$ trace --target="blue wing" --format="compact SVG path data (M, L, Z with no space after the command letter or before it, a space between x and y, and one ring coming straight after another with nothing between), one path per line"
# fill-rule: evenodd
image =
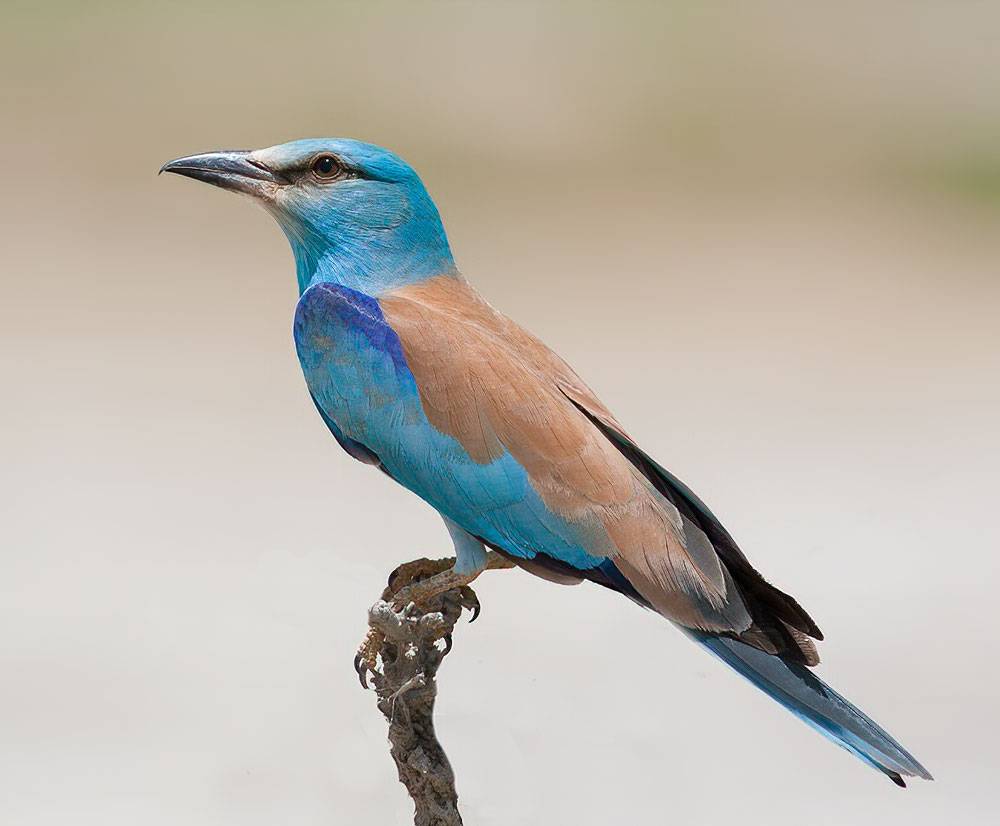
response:
M718 552L731 603L720 607L707 603L704 595L665 575L653 590L641 572L602 551L591 524L547 506L536 488L541 473L536 466L534 478L503 444L488 461L471 455L468 445L431 423L424 409L434 408L436 397L419 386L405 355L403 343L376 299L343 287L325 284L310 287L301 297L295 317L295 341L307 382L319 411L341 445L352 455L379 467L471 534L523 561L528 569L546 568L560 576L576 573L622 592L680 623L691 636L811 726L902 785L902 775L931 776L896 740L804 667L816 653L804 635L820 633L793 599L772 588L755 572L711 511L686 487L637 448L601 408L596 414L579 402L579 388L573 388L568 401L596 432L637 470L662 499L664 514L673 508L691 547L691 558L707 571L711 566L704 554ZM434 376L435 369L468 356L460 350L445 353L439 340L421 369L422 381L442 381L447 390L476 394L475 382L461 389L463 375ZM441 333L417 324L405 333L412 349L411 337ZM505 397L505 405L518 404L505 385L493 385L491 392ZM740 592L745 594L754 620L740 627L740 616L747 614ZM477 430L475 421L451 422L457 431ZM771 630L776 626L791 643L784 649L771 647L782 642ZM680 592L689 599L686 605L666 598ZM522 447L520 455L537 464L538 457ZM587 445L561 444L566 451L585 450ZM663 549L645 547L642 554L666 553ZM689 622L678 618L675 610L688 611ZM490 354L501 360L512 355L501 351ZM557 469L550 483L566 471Z

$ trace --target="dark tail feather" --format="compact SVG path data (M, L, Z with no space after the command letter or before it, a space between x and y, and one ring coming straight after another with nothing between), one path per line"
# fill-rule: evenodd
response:
M914 776L932 780L930 773L890 735L852 704L799 663L789 662L731 638L683 629L690 636L724 662L809 725L829 739L888 776L897 785L905 787L902 776Z

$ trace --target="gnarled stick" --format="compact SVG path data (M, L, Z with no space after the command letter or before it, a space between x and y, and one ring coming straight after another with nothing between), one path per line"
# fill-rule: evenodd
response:
M451 649L453 629L465 607L478 616L479 603L471 588L456 581L454 587L421 599L419 603L400 600L403 590L393 597L395 572L388 589L369 611L369 634L356 662L363 682L369 670L378 698L378 706L389 723L389 739L400 780L406 787L415 807L414 826L459 826L463 822L458 809L454 773L434 730L433 715L437 690L436 673L443 659ZM490 551L487 568L512 568L512 563ZM428 574L440 564L427 562ZM419 567L425 560L409 565Z
M389 722L389 741L400 779L413 800L415 826L458 826L462 823L455 786L455 775L434 730L434 702L437 697L437 671L451 647L451 636L464 608L472 612L473 621L479 614L479 601L469 584L480 572L457 574L453 568L454 559L421 559L399 566L389 578L389 585L368 612L369 630L353 663L365 688L369 671L378 697L378 708ZM484 571L515 567L513 561L495 551L487 551Z

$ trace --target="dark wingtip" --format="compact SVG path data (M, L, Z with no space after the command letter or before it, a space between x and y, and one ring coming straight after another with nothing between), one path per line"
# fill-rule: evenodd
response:
M901 788L906 788L906 784L902 777L898 773L892 772L888 772L887 774L890 779L895 784Z

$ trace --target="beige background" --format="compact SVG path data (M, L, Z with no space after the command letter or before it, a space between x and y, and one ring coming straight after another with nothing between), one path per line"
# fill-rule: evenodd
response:
M1000 680L996 618L1000 197L1000 14L995 3L910 2L598 5L304 4L4 3L0 12L2 299L0 306L0 822L7 824L405 824L409 805L395 779L373 697L359 690L350 663L368 605L397 561L448 550L446 534L429 508L340 452L309 404L292 347L293 265L283 237L263 212L201 184L154 175L163 160L204 149L260 146L308 135L348 135L392 146L420 169L441 209L461 266L493 302L545 338L581 371L649 450L708 499L765 574L798 596L828 633L821 673L899 736L939 778L903 792L811 733L652 616L597 588L562 589L512 571L483 577L481 622L461 629L443 672L439 727L456 765L467 823L983 824L996 814Z

